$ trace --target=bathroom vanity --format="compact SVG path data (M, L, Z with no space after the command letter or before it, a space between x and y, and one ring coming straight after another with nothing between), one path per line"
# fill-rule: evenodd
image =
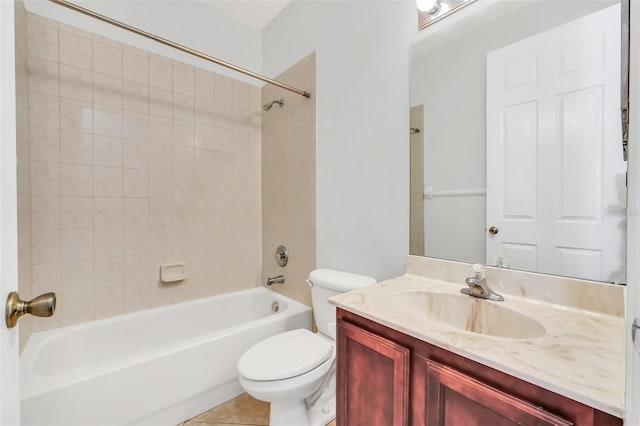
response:
M405 275L367 288L331 298L337 306L338 355L337 398L337 425L348 425L621 425L624 412L624 333L622 312L624 289L617 286L523 272L487 269L489 284L506 298L504 302L481 300L460 294L468 264L409 256Z

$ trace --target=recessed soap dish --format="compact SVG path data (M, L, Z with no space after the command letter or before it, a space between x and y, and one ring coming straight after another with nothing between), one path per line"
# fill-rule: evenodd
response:
M186 278L186 272L184 263L177 263L175 264L166 264L160 266L160 278L162 282L167 283L173 283L185 280Z

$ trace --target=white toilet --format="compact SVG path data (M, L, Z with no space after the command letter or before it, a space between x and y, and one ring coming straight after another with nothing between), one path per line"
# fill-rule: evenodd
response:
M304 328L286 332L267 338L248 349L240 358L237 365L240 383L247 392L257 399L271 403L270 416L270 426L319 426L328 423L335 415L335 359L336 315L334 306L328 303L328 297L374 284L376 280L370 277L326 269L319 269L311 272L307 281L311 288L313 311L318 330L315 334Z

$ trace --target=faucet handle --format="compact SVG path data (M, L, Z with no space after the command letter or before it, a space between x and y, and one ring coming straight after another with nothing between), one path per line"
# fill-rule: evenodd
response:
M485 278L485 268L483 264L475 263L477 264L470 265L469 267L470 271L474 274L474 278L476 278L480 279Z

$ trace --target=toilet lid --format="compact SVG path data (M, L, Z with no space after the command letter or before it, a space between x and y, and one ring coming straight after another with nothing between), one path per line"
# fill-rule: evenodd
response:
M333 352L333 346L326 340L305 329L297 329L270 337L258 343L246 351L239 360L237 366L239 374L248 379L258 381L267 381L291 378L305 373L312 370L330 358Z

